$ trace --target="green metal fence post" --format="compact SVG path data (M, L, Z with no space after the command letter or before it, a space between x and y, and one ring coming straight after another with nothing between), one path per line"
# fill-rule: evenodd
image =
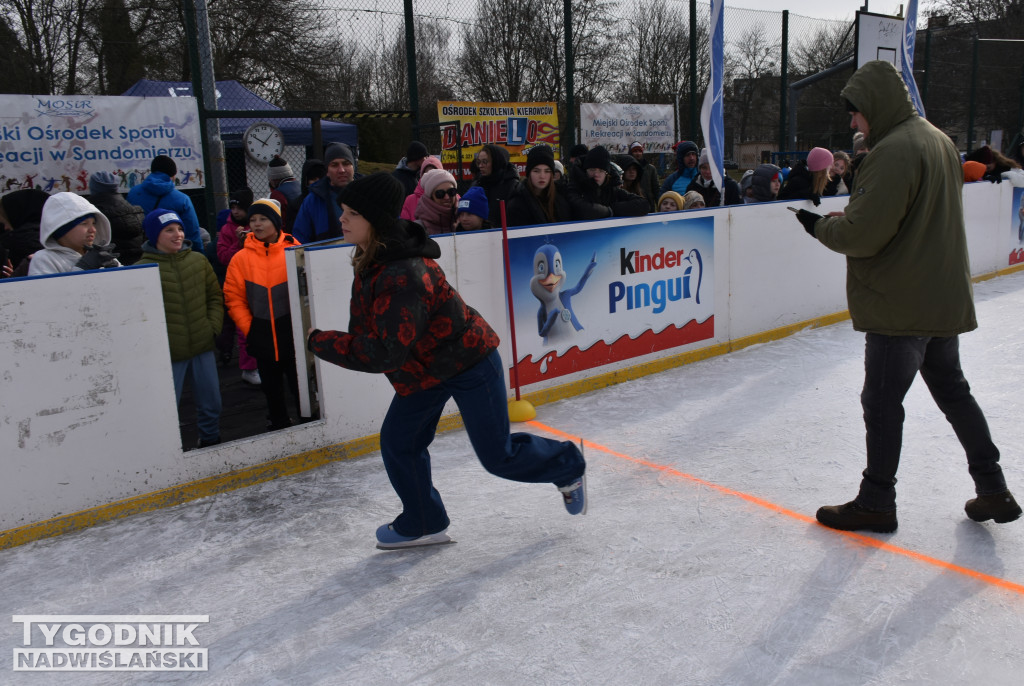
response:
M787 106L788 90L788 48L789 10L782 11L781 63L781 74L779 100L780 106L778 149L780 153L788 148L786 144L788 125L788 110Z
M971 76L970 95L966 147L966 152L970 153L973 147L975 116L975 105L977 89L978 46L979 44L977 35L975 35L973 42L972 59Z
M413 112L413 126L415 133L414 137L418 138L420 122L419 115L419 109L418 86L416 68L415 35L413 9L413 0L404 0L405 26L405 34L408 88L410 100L410 108Z
M564 12L565 56L566 110L565 118L568 137L568 141L562 143L564 149L568 150L576 143L575 134L574 68L574 55L572 37L572 0L564 0Z
M931 31L929 26L925 33L924 71L921 95L922 101L926 113L928 109L929 68L930 62Z
M196 24L195 7L193 0L187 0L182 3L186 36L188 45L189 61L193 95L196 99L198 112L201 141L203 152L204 173L206 182L204 188L206 226L212 227L211 237L216 234L216 220L217 210L215 202L213 183L212 162L210 158L210 147L207 129L208 114L205 104L205 97L201 73L202 67L200 59Z
M697 0L690 0L690 67L689 71L690 91L690 110L689 133L680 136L687 140L696 139L693 134L697 127L697 14Z

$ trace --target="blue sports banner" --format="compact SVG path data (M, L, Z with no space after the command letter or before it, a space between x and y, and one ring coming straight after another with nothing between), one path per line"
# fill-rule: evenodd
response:
M723 183L724 165L724 127L723 106L724 36L722 16L723 0L711 0L710 53L711 77L701 110L701 125L708 152L709 162L713 180L717 188L721 190L721 205L726 200Z
M142 181L149 172L153 157L166 154L175 160L178 171L174 181L180 188L200 188L204 186L203 171L204 167L197 104L193 97L158 98L154 97L0 94L0 193L33 188L48 192L88 192L88 179L93 172L110 171L119 181L119 190L125 192Z
M916 36L917 0L909 0L906 10L906 16L904 26L904 35L902 43L902 52L901 61L902 77L909 91L914 106L921 117L925 116L924 106L913 73L914 56Z
M519 382L526 385L714 337L714 218L710 216L687 218L672 212L661 221L591 228L591 223L517 230L508 238L511 287L515 316Z

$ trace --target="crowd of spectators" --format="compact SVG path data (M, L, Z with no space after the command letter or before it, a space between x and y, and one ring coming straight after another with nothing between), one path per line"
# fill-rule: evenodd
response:
M159 264L164 291L176 393L180 400L186 372L190 373L199 419L200 447L220 441L216 421L220 411L214 355L223 368L233 363L235 351L242 382L265 391L268 429L279 429L311 418L289 413L285 396L297 396L294 358L287 304L283 250L288 246L341 237L339 194L359 175L353 150L338 142L325 149L323 160L307 159L298 179L289 164L278 156L268 164L266 197L260 199L248 186L231 190L229 208L219 214L217 227L209 232L202 226L188 196L177 189L175 160L158 155L145 179L125 196L119 194L117 177L105 171L92 174L87 196L27 189L0 196L0 278L117 267L142 261ZM471 162L472 184L460 194L458 180L422 142L412 141L393 172L406 195L400 217L421 224L428 235L546 224L693 210L728 205L806 199L817 205L823 197L847 194L854 188L856 170L869 152L863 134L854 135L849 151L815 147L795 162L761 163L735 179L724 173L720 189L711 172L708 151L689 140L673 145L675 168L663 178L640 142L632 142L626 155L613 156L603 147L573 146L564 160L556 159L556 151L544 144L529 148L522 177L503 146L483 145ZM1001 181L1014 173L1023 178L1024 138L1017 138L1009 156L985 145L963 156L964 181ZM210 340L197 347L182 347L182 332L194 329ZM179 281L195 292L185 307L173 303ZM217 293L209 292L210 275L216 274ZM205 255L211 264L195 261Z

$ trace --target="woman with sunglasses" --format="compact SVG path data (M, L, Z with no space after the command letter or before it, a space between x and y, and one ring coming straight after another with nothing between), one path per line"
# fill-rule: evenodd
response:
M447 233L451 233L454 229L458 203L460 198L457 191L455 177L447 171L442 169L433 169L424 174L420 181L424 191L416 207L415 214L415 220L421 224L430 235Z

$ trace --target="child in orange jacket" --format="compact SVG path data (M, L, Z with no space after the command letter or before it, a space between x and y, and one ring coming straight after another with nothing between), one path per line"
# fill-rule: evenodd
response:
M282 221L280 209L275 200L261 199L253 202L248 211L249 234L245 238L242 249L231 258L224 286L225 302L232 320L245 336L248 353L256 358L261 384L267 403L271 431L292 425L285 400L285 381L298 406L298 383L287 284L285 249L299 244L295 237L281 231Z

